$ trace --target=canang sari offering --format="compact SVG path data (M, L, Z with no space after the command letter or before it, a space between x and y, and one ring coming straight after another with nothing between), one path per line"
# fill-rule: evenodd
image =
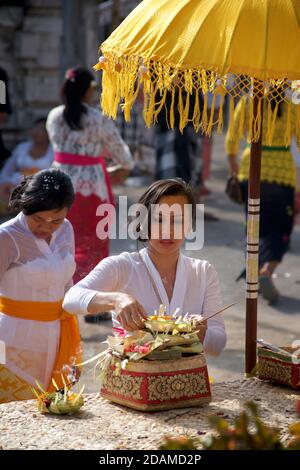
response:
M149 316L144 325L144 329L136 331L132 334L127 334L122 328L114 328L115 337L108 337L107 341L109 346L99 357L98 365L101 371L101 396L111 401L137 410L152 411L194 406L198 406L211 401L211 395L207 367L203 347L198 338L193 319L187 317L164 316L160 311L160 315Z

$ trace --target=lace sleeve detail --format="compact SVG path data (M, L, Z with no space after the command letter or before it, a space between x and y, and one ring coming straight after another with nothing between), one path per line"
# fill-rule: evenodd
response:
M110 152L112 160L116 163L127 169L132 169L134 165L134 162L130 151L128 146L121 137L119 132L117 128L114 123L110 120L103 116L102 117L101 134L101 138L103 142L103 146Z
M6 229L0 229L0 244L1 248L0 253L0 283L2 278L2 277L11 265L12 263L16 262L19 257L19 252L18 247L13 238Z

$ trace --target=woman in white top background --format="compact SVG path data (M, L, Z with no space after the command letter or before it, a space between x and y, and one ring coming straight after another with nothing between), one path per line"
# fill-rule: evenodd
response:
M46 122L46 118L40 117L34 121L33 125L29 132L30 139L17 145L9 159L5 163L0 173L0 199L7 205L12 189L20 183L23 176L29 176L41 170L46 169L51 167L53 160L53 151L49 141L48 134L45 126Z
M203 317L199 323L199 338L203 342L205 351L212 355L219 355L226 343L226 333L221 313L205 322L205 318L219 311L221 307L220 290L216 271L208 261L191 258L180 253L185 238L184 231L185 220L184 205L189 204L195 217L195 204L192 189L181 179L171 179L154 182L141 197L139 202L146 207L149 230L145 237L145 227L140 227L141 239L149 238L144 249L138 252L130 253L125 252L117 256L112 256L103 260L81 281L67 292L63 305L65 310L79 314L93 314L113 310L113 326L121 326L129 332L143 327L143 319L152 314L162 303L166 308L166 315L172 315L176 310L178 315L190 314ZM176 203L180 212L169 215L170 233L165 233L164 221L158 214L156 219L151 217L151 207L156 204L159 209L164 204L169 207ZM153 236L157 228L158 237Z
M33 397L29 386L36 386L36 380L46 389L51 389L51 377L61 384L61 373L64 365L71 367L76 356L80 356L80 340L76 316L67 314L62 311L62 300L67 290L72 284L72 277L75 270L74 251L74 236L72 227L66 216L74 198L74 192L70 178L60 170L53 168L49 170L44 170L26 178L12 193L10 205L20 212L16 217L0 225L0 343L5 346L5 360L0 362L0 403Z
M100 110L91 106L94 102L96 82L91 72L81 67L67 70L62 92L63 104L51 110L47 120L47 128L54 151L54 164L64 170L71 177L75 192L75 202L68 216L73 226L75 234L76 261L77 267L74 280L78 281L88 273L98 262L109 254L109 239L99 240L96 234L96 226L100 219L96 214L97 209L101 203L114 203L111 185L115 178L117 183L124 178L133 166L133 161L128 147L122 139L114 123L103 116ZM105 160L108 156L116 165L107 169Z

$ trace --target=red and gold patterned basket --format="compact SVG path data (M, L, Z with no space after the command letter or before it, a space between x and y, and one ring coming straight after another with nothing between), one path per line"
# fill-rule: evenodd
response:
M128 362L125 370L121 370L119 375L115 375L115 366L110 367L104 377L101 390L101 396L111 401L137 410L146 411L152 411L165 410L177 408L197 406L207 403L211 400L211 393L206 362L204 354L199 354L190 357L173 360L154 361L144 360Z
M285 353L274 352L264 347L258 347L258 376L261 380L265 380L285 385L295 389L300 389L300 357L297 361L293 361L293 356L284 354ZM295 349L287 347L283 347L283 349L292 354L297 350Z

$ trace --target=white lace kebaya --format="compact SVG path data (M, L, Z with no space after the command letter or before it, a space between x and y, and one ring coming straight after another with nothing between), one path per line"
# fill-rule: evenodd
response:
M134 165L132 157L128 145L122 140L114 123L102 115L98 109L85 105L87 111L86 114L82 114L82 129L78 130L71 130L63 117L64 105L60 105L49 112L46 126L54 151L76 155L83 155L91 157L98 157L103 154L104 150L108 151L114 164L119 164L128 169L132 169ZM63 164L55 162L54 165L58 166L71 177L75 192L87 197L94 194L102 200L108 200L107 188L102 168L99 164L84 166Z
M73 229L68 219L55 231L49 246L45 240L36 238L29 229L26 220L26 216L22 213L0 226L0 296L14 300L25 301L55 302L62 299L67 291L73 284L72 277L75 270L74 253L74 236ZM60 331L60 320L45 322L15 318L0 312L0 339L6 344L6 367L15 374L29 383L35 386L37 380L46 387L51 377L59 343Z

